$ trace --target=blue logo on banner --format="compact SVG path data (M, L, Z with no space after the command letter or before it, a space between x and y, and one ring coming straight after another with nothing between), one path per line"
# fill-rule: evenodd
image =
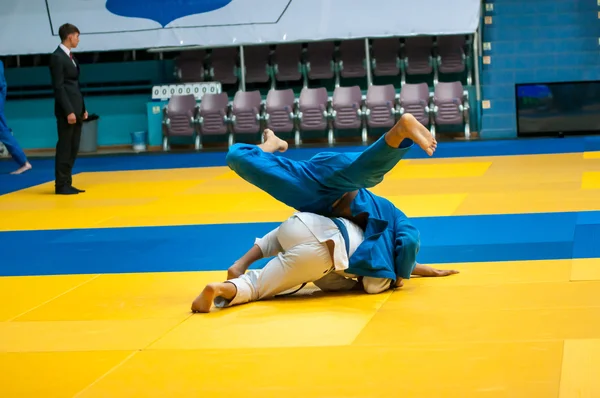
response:
M142 18L153 20L159 23L164 27L171 22L179 18L191 15L210 12L221 8L229 4L233 0L107 0L106 5L107 10L112 13L120 16Z

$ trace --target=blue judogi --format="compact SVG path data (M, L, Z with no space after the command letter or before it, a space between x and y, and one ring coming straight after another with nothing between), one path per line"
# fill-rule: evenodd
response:
M266 192L276 199L300 212L310 212L325 216L333 216L332 205L346 193L358 190L358 194L351 204L350 208L353 216L363 213L369 213L365 234L365 239L350 258L349 267L346 272L357 275L391 279L395 280L400 277L408 280L414 268L420 244L419 232L410 222L405 214L398 209L389 201L372 193L366 189L380 183L385 175L398 163L414 143L409 140L404 140L399 148L391 148L382 137L362 152L343 153L323 152L306 161L294 161L284 157L264 152L255 145L236 144L231 147L227 155L227 162L230 168L245 180Z
M0 140L6 147L8 151L17 164L21 167L25 165L28 159L12 134L7 124L4 114L4 107L7 91L7 86L4 74L4 68L3 63L0 59Z

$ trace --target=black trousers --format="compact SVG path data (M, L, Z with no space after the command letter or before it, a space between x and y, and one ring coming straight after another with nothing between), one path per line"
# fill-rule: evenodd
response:
M67 119L60 117L57 120L58 140L56 148L55 165L55 187L67 187L72 186L72 171L79 149L81 136L82 124L80 119L74 124L68 124Z

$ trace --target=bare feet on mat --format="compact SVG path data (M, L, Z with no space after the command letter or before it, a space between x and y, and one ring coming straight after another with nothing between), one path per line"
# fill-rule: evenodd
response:
M431 157L437 148L437 142L429 130L424 126L411 114L403 114L400 120L397 124L397 132L402 139L407 138L411 139L416 144L420 147Z
M13 172L9 173L13 175L18 175L23 173L33 168L29 162L26 162L25 165L24 165L17 170Z
M219 292L219 283L211 283L206 286L201 293L193 302L191 308L192 312L209 313L214 300L217 296Z
M263 133L263 139L264 143L260 145L262 149L266 152L274 153L275 151L284 152L288 149L288 143L275 135L273 131L269 129L265 129Z

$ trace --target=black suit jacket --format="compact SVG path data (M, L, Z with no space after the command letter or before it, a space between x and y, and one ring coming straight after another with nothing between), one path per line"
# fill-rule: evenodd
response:
M86 111L84 99L80 89L79 78L80 71L79 64L75 58L71 59L60 46L51 54L50 61L50 66L51 78L54 91L55 103L55 114L57 118L65 118L71 113L75 113L78 121L82 120L83 115Z

